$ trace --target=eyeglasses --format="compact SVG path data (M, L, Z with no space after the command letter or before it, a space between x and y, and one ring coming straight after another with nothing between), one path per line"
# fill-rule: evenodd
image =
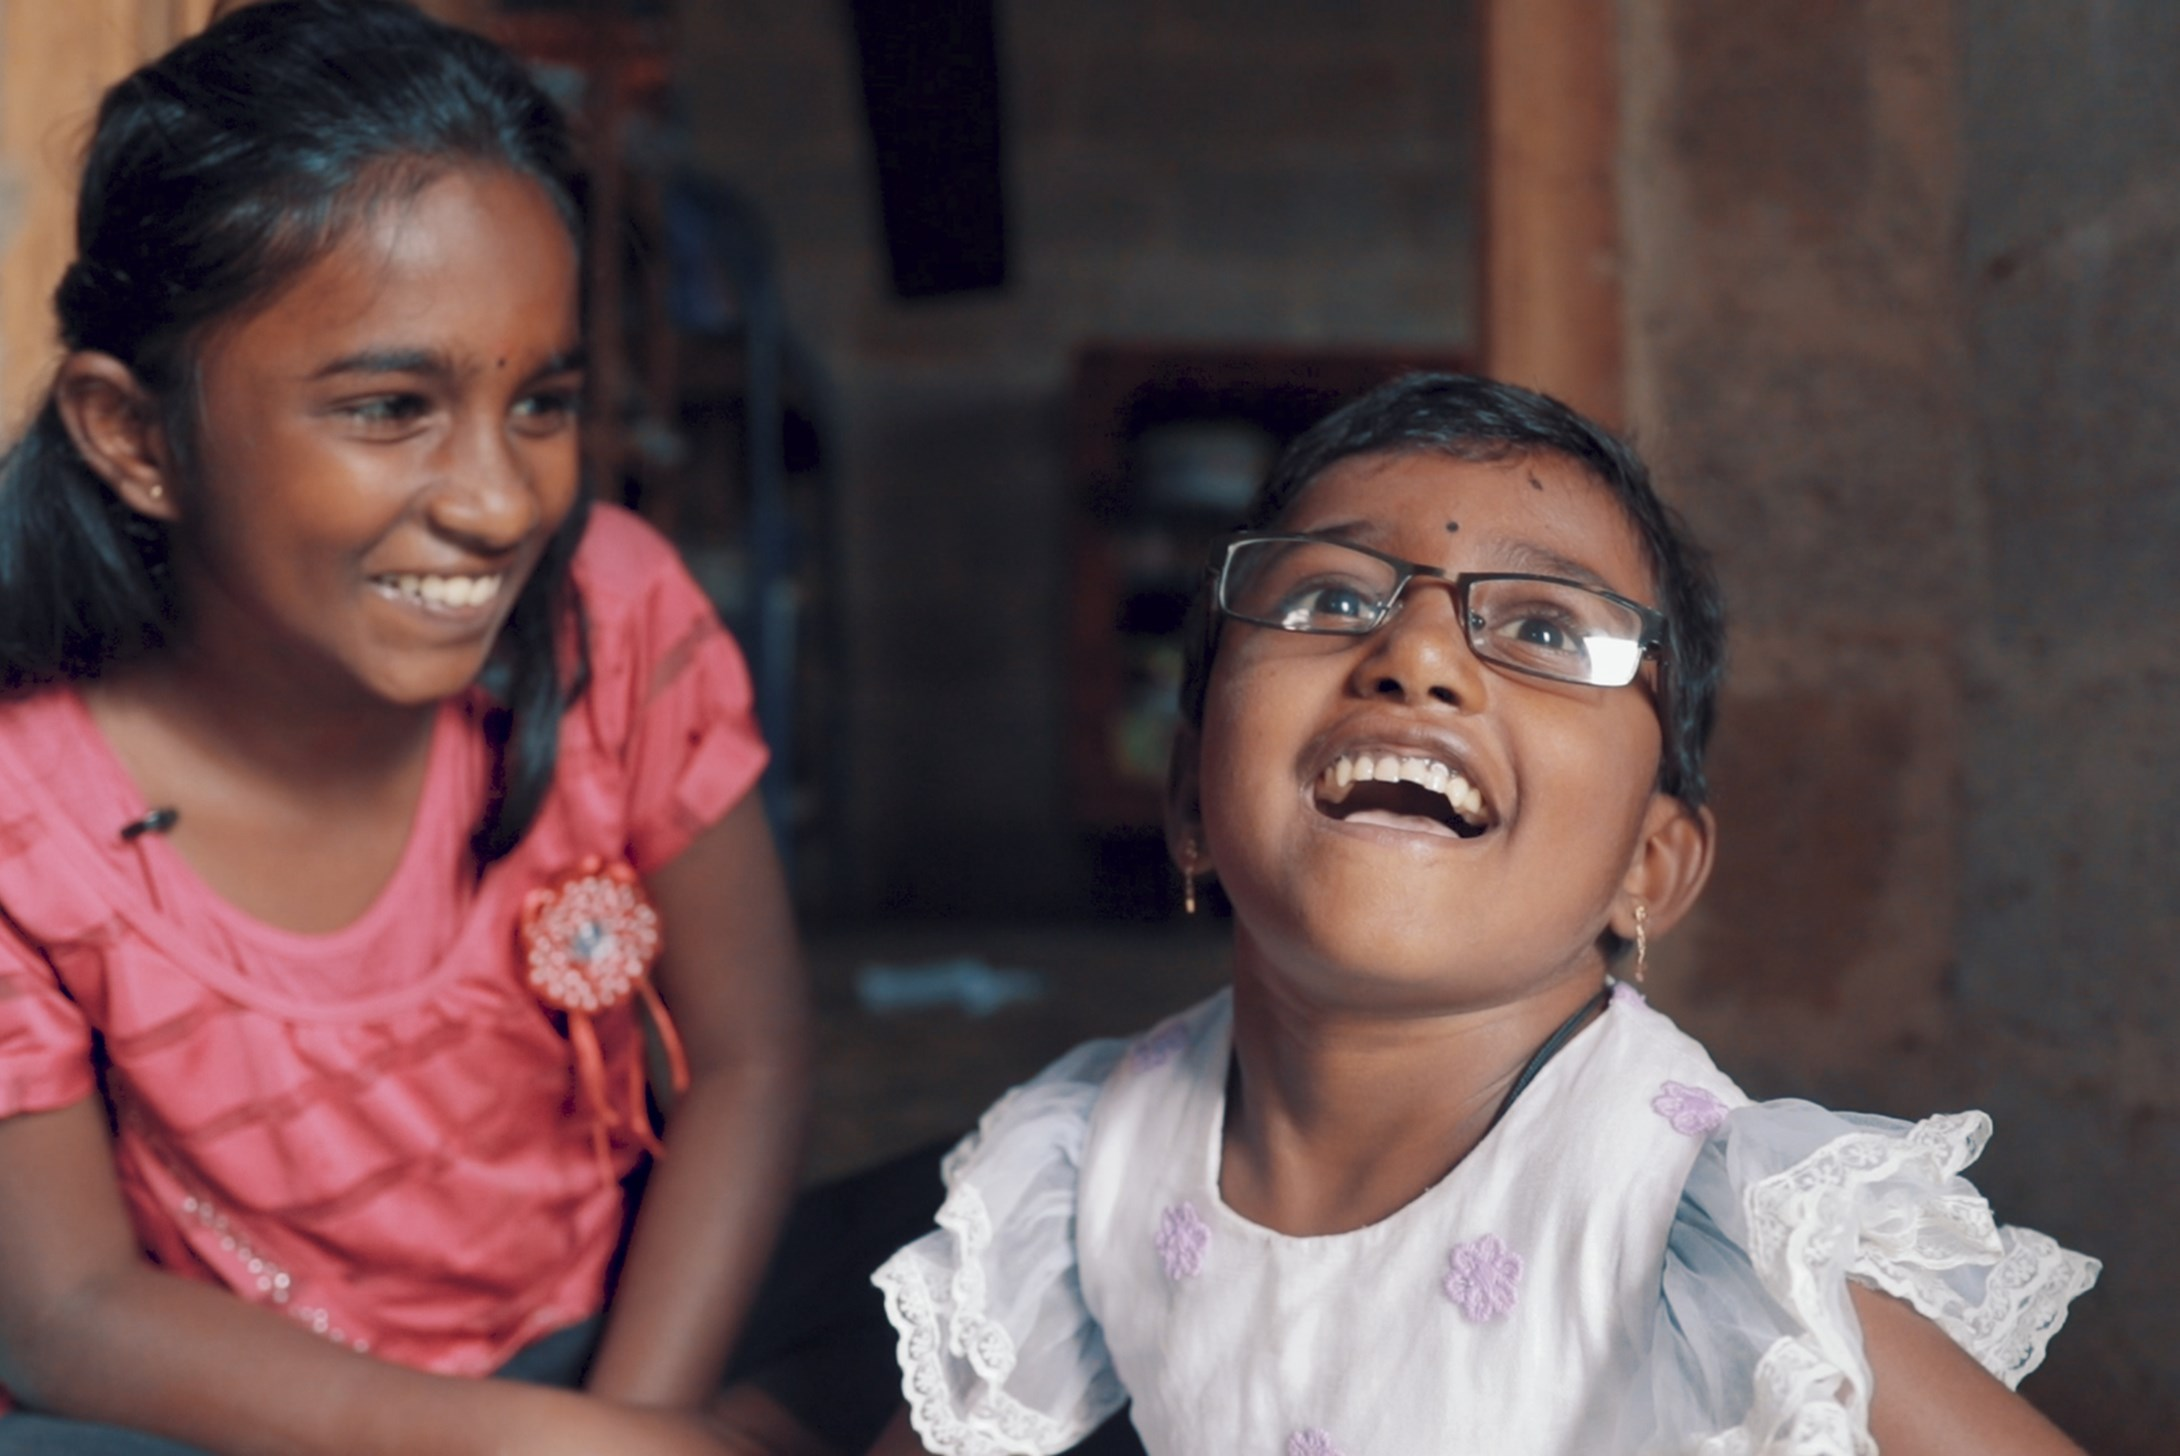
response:
M1228 538L1217 561L1217 601L1222 613L1237 620L1289 632L1366 637L1392 618L1409 583L1420 577L1450 583L1471 649L1484 661L1538 677L1592 686L1624 686L1634 681L1643 660L1660 656L1666 620L1660 612L1616 594L1556 577L1516 573L1452 573L1358 546L1306 535L1247 533Z

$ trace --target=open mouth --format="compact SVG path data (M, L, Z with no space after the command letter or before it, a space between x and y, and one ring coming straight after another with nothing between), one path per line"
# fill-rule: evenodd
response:
M487 605L497 597L505 584L505 574L495 573L487 575L440 575L400 574L375 577L372 582L381 592L407 603L441 611L463 611Z
M1492 823L1482 792L1451 766L1427 757L1389 753L1358 753L1341 755L1320 774L1314 787L1316 807L1328 817L1344 822L1375 824L1410 831L1472 839L1484 833Z

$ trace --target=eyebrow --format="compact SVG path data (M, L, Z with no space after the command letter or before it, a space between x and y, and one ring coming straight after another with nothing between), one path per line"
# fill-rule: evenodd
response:
M1559 577L1602 590L1617 591L1597 570L1538 543L1517 540L1494 542L1486 539L1479 542L1480 549L1495 561L1495 569ZM1369 519L1331 522L1303 533L1311 536L1383 549L1390 533Z
M1515 569L1535 574L1561 577L1603 590L1617 591L1598 571L1558 552L1531 542L1516 541L1503 544L1496 549Z
M441 351L418 348L368 348L337 358L314 371L307 377L313 382L349 374L408 374L447 378L459 372L451 359ZM544 377L583 370L587 364L587 350L579 346L561 352L547 359L533 377Z

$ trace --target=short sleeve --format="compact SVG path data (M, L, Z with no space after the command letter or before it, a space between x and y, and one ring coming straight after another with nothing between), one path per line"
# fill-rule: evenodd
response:
M592 715L605 751L615 758L624 792L629 857L637 869L648 872L672 860L702 831L717 822L747 794L765 767L767 752L755 720L751 679L743 654L669 542L640 520L612 507L598 506L575 564L590 629Z
M1121 1041L1100 1041L1080 1047L997 1103L945 1162L946 1197L934 1232L898 1252L873 1275L896 1331L904 1392L915 1428L929 1450L941 1456L1037 1456L1069 1450L1121 1406L1126 1398L1081 1291L1075 1236L1077 1181L1092 1109L1105 1079L1127 1048Z
M1708 1139L1691 1171L1670 1237L1646 1371L1625 1409L1623 1451L1711 1456L1875 1456L1867 1419L1873 1381L1847 1286L1852 1279L1909 1302L2010 1388L2040 1363L2072 1300L2092 1286L2102 1266L2035 1231L2000 1225L1977 1190L1958 1174L1981 1154L1991 1123L1980 1111L1935 1117L1913 1124L1784 1101L1738 1109Z
M83 1013L61 988L47 960L25 942L14 926L0 919L0 1118L61 1108L90 1096L96 1088L91 1066L91 1032Z

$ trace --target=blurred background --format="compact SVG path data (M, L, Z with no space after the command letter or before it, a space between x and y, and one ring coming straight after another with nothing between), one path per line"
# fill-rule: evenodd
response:
M2107 1261L2028 1393L2097 1452L2169 1452L2180 1415L2180 896L2180 6L2151 0L773 0L442 0L430 7L522 50L581 120L590 155L596 486L669 530L750 651L778 764L766 788L808 925L825 1024L815 1171L837 1171L961 1127L1002 1087L1082 1036L1135 1028L1219 984L1222 928L1184 919L1155 828L1180 604L1208 541L1284 439L1334 403L1407 367L1467 365L1550 390L1632 433L1722 566L1736 648L1715 757L1722 865L1697 919L1666 945L1653 990L1750 1090L1902 1114L1980 1105L1999 1131L1976 1177L2003 1212ZM17 423L53 362L47 297L68 257L68 177L99 87L202 23L212 0L0 0L0 388Z

